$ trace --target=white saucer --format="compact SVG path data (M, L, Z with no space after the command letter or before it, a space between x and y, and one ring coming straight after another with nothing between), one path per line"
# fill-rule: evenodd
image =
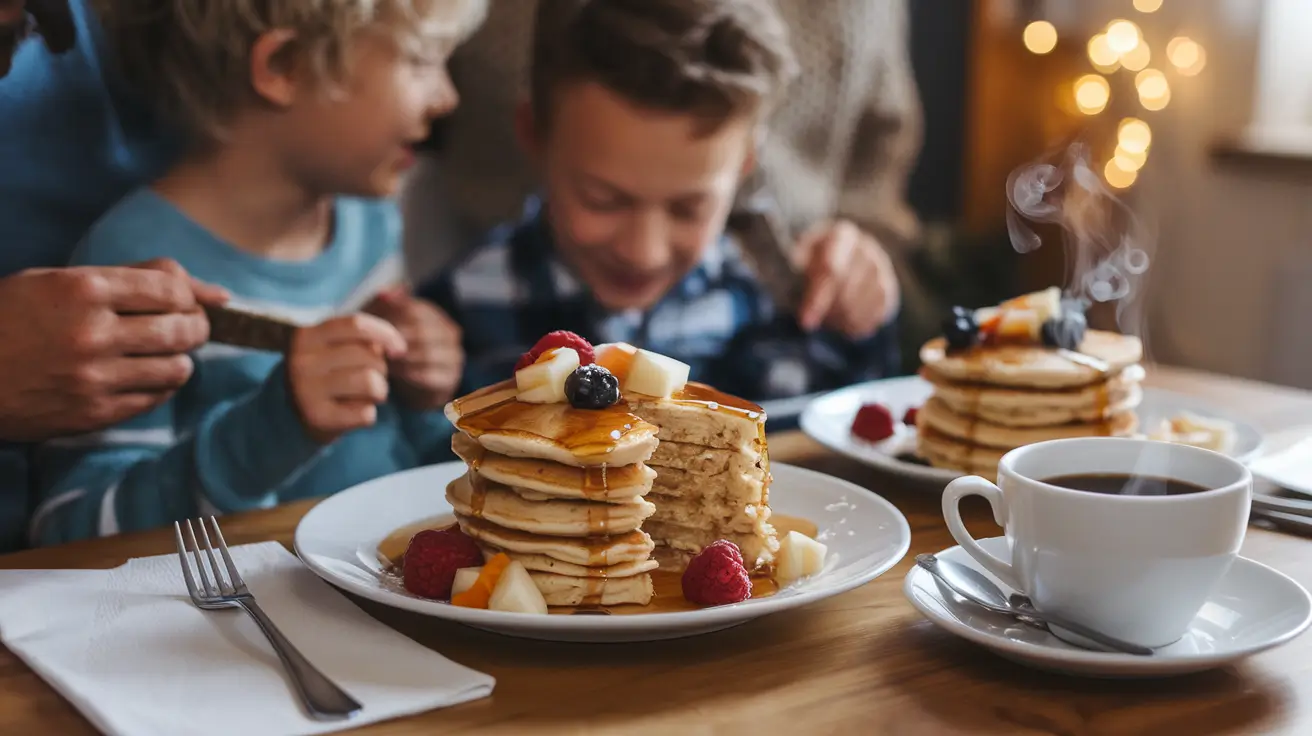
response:
M791 609L843 593L873 580L897 563L909 548L910 532L906 519L892 504L866 489L820 473L778 463L771 464L770 504L775 514L800 517L814 523L829 552L823 572L781 590L774 595L731 605L691 611L609 616L532 615L463 608L410 595L383 573L377 551L379 543L397 530L452 512L443 495L447 483L467 470L458 461L394 474L353 487L322 501L302 519L295 533L295 550L305 564L323 579L352 593L394 607L455 621L481 629L527 638L560 641L617 642L673 639L725 629L771 613Z
M957 471L902 461L897 456L916 450L915 428L898 423L893 437L874 443L853 436L850 431L852 422L858 410L864 403L878 403L888 407L895 418L900 419L909 408L922 406L933 392L932 384L915 375L860 383L822 396L809 403L800 418L800 427L807 435L833 451L868 465L901 476L935 484L937 490L963 473ZM1230 421L1235 427L1237 438L1231 456L1246 463L1258 455L1263 445L1263 434L1256 427L1191 396L1146 386L1141 404L1137 410L1141 426L1150 426L1161 420L1185 412Z
M1067 674L1113 678L1139 678L1173 676L1211 669L1285 643L1303 632L1312 620L1312 598L1298 582L1258 562L1239 557L1179 641L1148 656L1087 651L1065 643L1048 632L1018 622L1009 617L985 611L940 588L929 573L916 565L905 577L904 594L925 617L950 632L988 648L1000 656L1028 666ZM940 558L965 564L989 577L1009 594L1011 590L982 568L958 546L936 554ZM986 551L1005 558L1009 552L1005 536L979 540Z

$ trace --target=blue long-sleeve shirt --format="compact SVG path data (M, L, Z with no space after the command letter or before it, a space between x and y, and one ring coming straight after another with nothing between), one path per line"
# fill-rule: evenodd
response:
M202 513L223 513L262 507L294 499L325 495L385 474L414 467L448 456L451 427L440 412L416 412L391 403L380 406L376 426L348 433L330 445L319 446L306 435L293 404L281 355L210 344L194 353L196 373L172 400L152 411L104 431L45 443L35 452L34 469L39 504L30 524L33 542L43 544L155 527ZM168 255L177 259L192 274L233 291L234 304L308 324L354 309L371 294L394 282L400 274L399 217L392 203L343 198L336 201L332 243L315 259L299 262L273 261L243 252L218 239L147 188L127 197L94 226L72 260L77 264L111 265Z
M120 197L161 173L175 155L178 140L160 127L142 104L111 78L104 63L102 36L86 0L69 0L77 34L76 47L60 55L51 55L38 39L21 44L8 75L0 79L0 278L32 266L63 266L88 227ZM0 553L24 546L31 499L27 445L0 443Z

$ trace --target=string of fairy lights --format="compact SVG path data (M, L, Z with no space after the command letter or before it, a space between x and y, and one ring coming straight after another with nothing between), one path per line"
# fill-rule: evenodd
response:
M1176 34L1164 47L1165 58L1154 65L1154 52L1138 24L1126 17L1112 20L1086 42L1086 56L1094 72L1079 76L1070 87L1073 107L1086 116L1096 116L1104 112L1112 101L1112 85L1121 73L1132 75L1135 101L1143 111L1150 113L1164 110L1171 102L1172 84L1164 68L1181 77L1193 77L1202 72L1207 62L1206 51L1198 42L1186 36ZM1121 119L1117 126L1117 145L1103 166L1103 176L1110 186L1120 189L1132 187L1148 158L1152 137L1151 125L1139 117L1132 116ZM1022 35L1025 47L1034 54L1043 55L1055 50L1059 40L1056 27L1045 19L1028 23ZM1133 0L1133 7L1138 13L1151 14L1162 8L1163 0Z

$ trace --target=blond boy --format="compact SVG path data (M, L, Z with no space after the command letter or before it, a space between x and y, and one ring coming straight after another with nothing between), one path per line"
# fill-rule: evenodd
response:
M417 465L443 451L449 434L437 408L451 396L460 368L459 332L440 312L393 287L399 278L399 221L390 200L412 160L411 146L426 136L430 121L457 104L444 64L453 44L481 9L469 0L104 0L99 8L116 72L180 131L182 157L161 179L125 198L93 227L72 260L78 264L116 264L169 255L197 277L228 288L235 304L297 320L301 325L287 356L207 346L196 355L196 371L185 387L158 409L97 435L46 444L37 461L41 503L31 525L35 542L50 543L159 525L205 512L237 510L333 492L370 478Z

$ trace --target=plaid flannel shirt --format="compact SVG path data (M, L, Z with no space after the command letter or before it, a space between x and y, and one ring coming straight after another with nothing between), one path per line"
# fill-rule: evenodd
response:
M894 374L900 362L892 323L867 340L855 342L827 330L804 334L791 315L777 314L771 300L746 265L733 238L725 234L708 248L700 263L649 310L606 311L557 255L550 229L538 202L530 200L521 223L497 229L487 243L469 252L419 291L442 308L462 327L466 364L461 386L462 393L508 378L518 357L549 331L572 330L595 344L622 341L689 363L691 378L756 401L794 396Z

